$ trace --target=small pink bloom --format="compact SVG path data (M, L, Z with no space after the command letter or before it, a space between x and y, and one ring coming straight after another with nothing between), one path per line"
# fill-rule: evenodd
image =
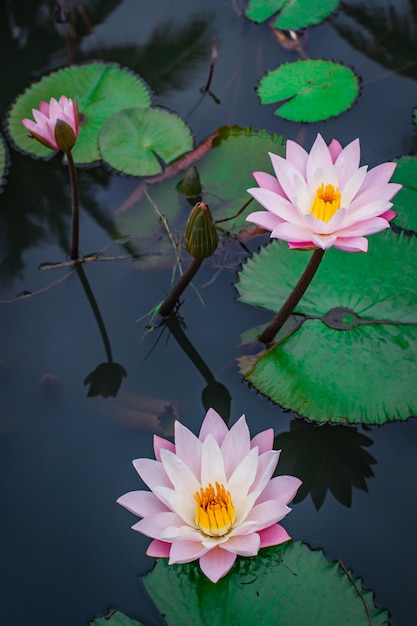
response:
M67 151L71 149L77 139L79 131L79 117L77 103L63 95L58 101L52 97L49 103L42 101L39 106L39 110L32 108L32 113L35 121L26 118L22 120L23 125L28 129L31 135L41 143L50 149Z
M246 219L271 232L271 237L281 239L289 243L290 248L306 249L317 248L327 249L333 247L352 252L367 252L368 242L365 236L379 232L389 227L389 221L395 217L390 200L402 186L389 181L397 164L387 162L368 171L367 166L360 167L360 153L359 138L343 148L334 138L328 147L319 133L309 153L296 143L288 139L286 146L286 158L270 153L275 176L261 172L255 172L254 176L259 186L247 190L266 210L251 213Z
M238 556L256 556L260 548L279 544L291 538L279 523L291 509L287 505L293 498L301 483L300 479L290 476L272 477L281 451L273 451L273 429L262 432L252 439L243 415L229 431L221 417L212 409L208 409L198 438L179 422L175 422L175 445L159 437L154 442L156 460L140 459L133 461L135 469L151 491L134 491L121 496L117 502L142 519L132 528L154 539L146 552L149 556L168 557L170 564L190 562L199 559L201 569L211 581L216 582L228 573Z

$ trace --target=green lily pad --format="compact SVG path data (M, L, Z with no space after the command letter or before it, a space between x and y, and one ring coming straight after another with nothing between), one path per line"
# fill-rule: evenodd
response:
M49 101L51 97L59 98L63 94L77 101L82 120L78 139L72 151L74 161L79 164L91 163L101 160L98 145L98 136L102 126L113 114L123 109L135 106L148 107L151 103L150 93L144 81L127 69L121 68L114 64L95 62L87 64L65 68L44 77L20 95L12 106L7 123L8 131L17 148L36 157L49 158L54 152L28 136L28 132L21 122L23 118L32 119L32 108L39 108L40 100Z
M147 626L144 623L131 618L119 611L111 612L102 617L93 620L89 622L89 626Z
M388 624L387 611L375 608L372 592L363 589L360 581L344 571L339 563L329 563L321 551L311 549L301 542L289 542L262 550L256 558L238 558L231 572L214 584L205 577L196 563L181 565L168 565L166 559L160 559L153 571L144 578L145 587L170 626L241 626L245 624L271 624L275 626L344 624L342 626L380 626Z
M276 69L271 71L261 79L257 91L262 104L271 104L285 100L289 100L276 110L275 114L287 120L298 122L318 122L336 116L350 108L358 95L358 78L352 70L340 64L329 61L317 60L300 60L295 62L283 64Z
M245 377L255 388L281 405L313 420L320 421L379 424L417 414L417 398L415 392L415 374L417 363L417 293L414 289L417 260L417 240L389 231L370 237L368 254L353 254L334 249L327 251L315 277L294 312L305 317L292 334L279 335L274 346L256 356L242 357L240 367ZM275 240L249 260L240 273L240 281L237 287L242 301L269 309L275 313L284 302L306 266L311 253L289 250L286 243Z
M244 14L254 22L260 23L267 20L280 11L279 16L273 24L274 28L285 30L295 30L305 28L319 23L333 13L339 4L339 0L250 0Z
M268 151L284 156L284 137L270 134L264 131L258 132L249 128L223 127L209 140L184 157L184 166L178 161L153 184L142 181L134 195L139 199L131 202L128 209L119 214L117 223L119 231L133 237L140 237L139 247L143 255L139 262L144 268L150 264L160 263L172 249L172 244L155 210L155 206L166 219L173 236L180 240L185 230L185 226L195 200L191 204L176 190L185 175L185 170L194 165L197 169L202 186L201 200L208 204L215 220L233 217L250 199L245 189L253 185L252 172L256 170L272 172ZM252 227L245 219L246 215L258 205L253 201L250 206L234 219L219 223L219 227L229 233L237 233ZM155 256L155 240L159 238L158 251L159 257ZM222 248L220 244L219 255Z
M2 191L5 183L6 171L7 173L8 155L6 145L2 136L0 134L0 192Z
M126 174L137 176L151 176L163 172L160 159L169 164L193 148L193 138L189 127L177 116L165 110L156 108L142 108L136 107L121 111L115 114L103 125L99 137L99 147L102 158L113 168Z
M393 200L393 208L398 214L394 221L395 225L406 230L417 231L417 157L407 156L397 160L397 166L391 181L402 184L403 188L397 193Z

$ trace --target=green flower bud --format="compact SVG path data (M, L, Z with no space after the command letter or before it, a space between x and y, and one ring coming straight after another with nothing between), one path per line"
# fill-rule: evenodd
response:
M203 259L212 255L217 248L218 240L217 230L209 208L204 202L198 202L194 207L189 217L185 232L185 246L190 255L197 259Z
M176 188L178 192L187 198L195 198L199 197L202 191L201 181L199 175L197 168L194 166L188 169L184 177L178 184Z
M57 119L55 127L55 140L59 149L64 152L71 150L75 143L77 138L73 130L70 125L61 119Z

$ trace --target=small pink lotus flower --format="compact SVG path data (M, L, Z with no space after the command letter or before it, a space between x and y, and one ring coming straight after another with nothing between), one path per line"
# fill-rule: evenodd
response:
M79 131L79 117L77 104L75 100L71 100L62 94L58 102L55 98L51 98L49 104L41 100L39 110L32 108L32 112L35 122L26 118L22 120L23 125L28 129L31 135L41 143L47 147L54 150L60 150L67 152L72 149L77 139Z
M275 176L262 172L255 172L254 176L259 186L247 190L267 211L257 211L250 214L246 219L271 232L271 237L286 240L291 248L305 249L334 247L351 252L367 252L368 242L365 236L379 232L389 227L389 223L396 215L391 209L392 204L389 200L399 191L401 185L389 182L395 168L395 163L387 162L368 171L367 166L360 167L360 148L358 138L344 148L334 138L328 147L319 133L309 153L296 143L288 140L286 144L286 158L270 153Z
M198 559L202 571L213 583L229 572L238 556L256 556L260 548L279 544L291 538L278 523L290 510L287 504L291 501L302 481L292 476L279 476L271 479L278 461L280 451L273 451L273 430L269 429L260 433L251 440L245 417L241 417L229 431L223 420L213 409L209 409L202 424L198 438L179 422L175 422L175 445L157 436L153 437L156 460L138 459L133 462L134 468L152 491L134 491L121 496L117 502L142 519L131 528L154 539L147 550L148 556L169 557L169 564L186 563Z

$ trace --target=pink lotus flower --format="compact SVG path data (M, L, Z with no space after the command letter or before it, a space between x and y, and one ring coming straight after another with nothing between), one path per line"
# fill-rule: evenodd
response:
M49 104L41 100L39 110L32 108L32 112L35 122L26 118L22 120L23 125L29 130L31 135L41 143L47 147L54 150L61 150L66 152L72 149L77 139L79 131L79 117L77 103L63 95L58 102L55 98L51 98Z
M199 559L201 569L211 581L216 582L232 568L237 556L256 556L261 547L279 544L291 538L278 523L291 510L286 505L291 501L302 481L292 476L279 476L271 479L279 458L279 451L273 451L273 429L263 431L252 439L243 415L229 431L221 418L213 409L209 409L202 424L198 438L179 422L175 422L175 445L157 436L153 437L156 460L140 459L133 461L134 468L152 491L133 491L122 496L117 502L142 519L131 528L154 539L147 550L148 556L169 557L169 564L190 562Z
M255 172L254 177L260 187L247 190L267 211L257 211L250 214L246 219L271 232L271 237L288 241L291 248L305 249L334 247L351 252L367 252L368 242L365 235L374 234L389 227L389 223L396 215L391 209L392 204L389 200L399 191L401 185L388 182L397 164L388 162L367 171L367 166L359 167L360 155L359 139L355 140L343 149L339 142L333 139L328 147L319 133L309 153L296 143L288 140L286 144L286 159L270 153L275 176L262 172Z

